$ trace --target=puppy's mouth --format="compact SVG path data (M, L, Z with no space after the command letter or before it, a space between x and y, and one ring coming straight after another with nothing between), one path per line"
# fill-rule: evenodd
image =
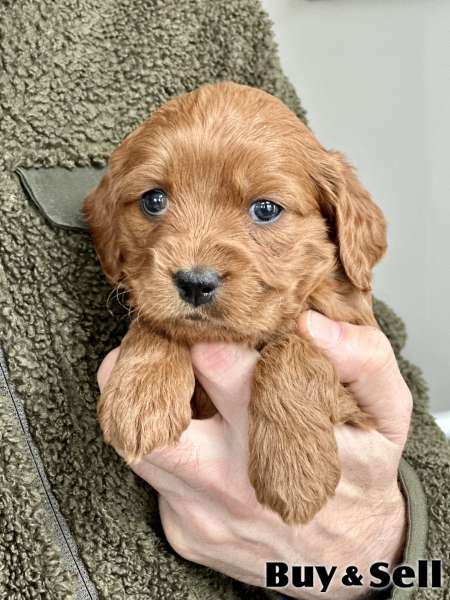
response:
M199 313L193 313L185 316L184 318L191 321L207 321L209 320L207 316L204 315Z
M186 322L192 322L192 324L204 324L210 327L219 326L217 325L223 326L223 314L220 307L213 304L206 307L204 306L184 311L179 316L179 321L189 324Z

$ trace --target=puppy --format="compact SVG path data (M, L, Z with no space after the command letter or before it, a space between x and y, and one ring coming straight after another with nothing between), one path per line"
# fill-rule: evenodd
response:
M214 413L212 404L195 380L188 347L200 341L234 341L260 350L260 358L256 368L249 411L249 477L260 503L274 510L288 523L307 523L333 493L341 475L333 429L340 422L367 428L370 424L321 351L295 333L296 321L303 310L312 308L334 319L377 326L371 307L371 269L386 251L385 219L340 152L325 150L311 132L280 100L260 90L228 82L203 87L169 101L126 138L112 154L109 171L85 200L84 210L104 272L113 286L126 290L134 318L121 345L119 359L98 403L98 417L105 441L121 451L130 464L157 447L175 444L193 416L206 417Z

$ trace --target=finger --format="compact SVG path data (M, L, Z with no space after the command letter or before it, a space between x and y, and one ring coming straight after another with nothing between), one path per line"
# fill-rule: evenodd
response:
M101 392L107 383L115 364L117 361L120 351L120 347L116 347L106 355L101 364L97 372L97 379L99 388Z
M156 449L146 455L137 461L129 460L125 452L119 447L114 448L117 453L132 471L146 481L160 493L176 493L180 488L180 484L183 479L184 472L192 472L198 462L198 444L193 444L189 436L185 436L186 432L184 432L182 437L176 445Z
M400 372L393 350L386 336L375 327L353 325L348 323L334 321L314 311L310 310L302 314L298 326L299 332L310 339L325 352L335 367L341 382L346 384L357 400L362 409L376 420L380 432L396 443L403 444L407 436L412 407L412 399L411 394Z
M380 485L387 484L396 478L397 471L402 452L401 447L376 430L367 431L344 424L338 424L334 429L342 473L353 480L358 479L362 482L366 482L367 489Z
M259 354L256 350L250 349L232 343L202 343L193 346L191 350L192 361L197 378L225 421L234 428L247 430L247 410L250 399L253 376Z
M229 462L230 456L240 451L240 445L234 441L230 444L229 430L224 429L224 420L217 413L213 418L202 420L192 420L189 426L182 434L177 444L167 447L158 448L146 455L140 463L130 465L133 470L140 469L146 471L146 464L159 468L161 473L166 472L180 480L192 490L208 489L211 483L219 477L221 470L216 466ZM161 478L155 481L157 489L161 486Z
M189 481L194 482L202 478L200 472L202 464L211 464L229 454L230 439L228 433L224 428L225 419L221 412L224 412L235 425L234 429L244 438L247 434L247 409L250 393L252 375L251 370L253 363L253 352L241 353L241 349L231 344L198 344L191 349L193 365L197 376L205 390L220 412L208 419L192 419L186 430L184 430L177 444L169 447L157 448L144 457L145 461ZM237 355L245 354L239 369L237 365ZM228 394L229 406L222 407ZM250 381L244 376L244 372L249 377ZM236 359L232 357L236 350ZM256 352L255 361L259 355ZM247 369L246 362L250 362ZM232 403L236 405L233 410Z
M160 494L173 497L181 500L186 500L188 495L192 491L178 475L169 471L168 469L159 467L149 461L144 459L134 464L129 465L134 472L148 483Z

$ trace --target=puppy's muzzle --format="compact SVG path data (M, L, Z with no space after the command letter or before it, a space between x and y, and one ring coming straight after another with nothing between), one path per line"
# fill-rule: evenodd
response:
M178 291L180 298L185 302L195 306L206 304L212 301L215 295L217 289L222 283L222 278L212 269L197 267L187 270L180 270L173 274L173 280Z

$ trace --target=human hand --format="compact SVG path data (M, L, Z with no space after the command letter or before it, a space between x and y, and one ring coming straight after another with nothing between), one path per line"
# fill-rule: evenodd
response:
M398 464L408 432L412 403L411 395L400 373L391 347L386 337L375 328L334 322L310 310L300 317L299 334L313 339L326 353L335 366L341 381L347 385L365 412L373 417L377 429L369 432L342 425L334 428L343 472L335 494L307 526L289 526L276 514L258 503L247 476L248 442L247 408L250 398L252 376L259 353L231 344L200 344L193 347L191 353L196 375L219 411L213 418L201 421L193 420L175 447L156 449L131 468L158 491L161 519L168 542L182 556L252 585L265 587L265 566L267 561L281 561L291 565L335 565L338 569L329 589L335 600L359 598L367 594L367 572L370 564L381 560L393 566L400 560L405 538L406 518L404 501L397 483ZM320 582L316 580L314 588L283 587L282 593L308 600L322 596ZM362 587L342 587L341 580L348 565L356 565L363 579ZM117 359L118 349L114 349L105 359L98 372L99 387L104 386Z

